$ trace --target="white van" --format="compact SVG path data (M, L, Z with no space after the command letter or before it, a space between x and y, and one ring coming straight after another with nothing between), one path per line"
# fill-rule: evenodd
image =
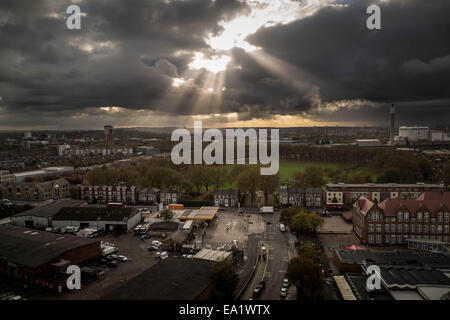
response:
M286 228L284 224L280 224L280 232L285 232L286 230Z

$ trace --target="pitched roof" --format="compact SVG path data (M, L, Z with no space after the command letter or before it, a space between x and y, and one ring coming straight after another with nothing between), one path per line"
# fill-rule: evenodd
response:
M373 207L374 203L370 200L363 196L360 196L354 204L354 206L358 205L360 209L360 212L365 216L369 210Z
M417 199L416 200L404 199L387 199L382 202L379 206L383 211L385 216L395 216L398 211L404 206L411 213L415 213L424 206L425 206L428 211L433 214L437 212L444 206L450 209L450 197L440 197L436 196L429 194L431 195L422 195L425 200L421 200Z
M76 207L80 206L85 203L85 201L69 199L60 199L55 201L50 204L36 207L32 209L14 215L14 217L26 216L30 216L50 218L57 214L59 210L65 207Z

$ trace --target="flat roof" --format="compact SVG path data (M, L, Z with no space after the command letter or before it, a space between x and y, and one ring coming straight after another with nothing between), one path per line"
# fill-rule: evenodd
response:
M356 298L353 293L349 285L345 279L344 276L333 276L333 277L342 296L344 300L356 300Z
M436 184L427 184L423 183L409 184L386 183L379 184L373 183L356 184L334 183L330 183L325 185L327 187L362 187L367 188L388 187L398 187L402 188L421 187L429 187L440 188L440 185Z
M169 257L157 263L136 277L125 283L125 284L103 298L107 300L194 300L211 285L212 281L210 276L211 272L212 262L200 259L189 259L178 257Z
M74 208L64 207L54 216L53 220L56 221L126 221L138 213L137 209L131 208L108 208L86 207L76 207Z
M204 248L194 255L194 258L206 260L215 262L218 261L222 261L228 258L231 254L231 252Z
M56 259L67 251L80 247L98 242L98 240L90 239L67 234L62 235L43 231L15 226L8 225L0 228L0 256L5 258L9 261L28 267L35 268Z
M208 206L206 207L201 207L200 209L196 210L186 210L177 217L177 219L182 220L213 220L217 213L219 208L217 207L212 207Z

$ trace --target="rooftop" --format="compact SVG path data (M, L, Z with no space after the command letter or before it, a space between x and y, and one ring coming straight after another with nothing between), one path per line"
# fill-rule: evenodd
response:
M53 220L58 221L66 220L79 221L126 221L130 218L137 214L137 210L133 208L108 208L86 207L78 207L72 208L64 207L54 216Z
M14 217L29 216L41 217L50 218L57 214L62 208L67 207L78 207L85 203L85 201L79 200L68 199L64 198L65 199L58 199L47 205L40 206L14 215Z
M231 255L231 251L224 251L211 249L203 248L198 253L194 255L194 258L217 262L215 261L222 261L226 259Z
M212 282L210 274L212 263L208 261L199 259L189 259L177 257L170 257L159 262L108 295L104 298L110 300L194 300L204 291L208 288Z
M0 228L0 256L5 257L8 261L33 268L35 268L56 259L69 250L97 242L96 240L70 235L63 235L14 226L9 225Z

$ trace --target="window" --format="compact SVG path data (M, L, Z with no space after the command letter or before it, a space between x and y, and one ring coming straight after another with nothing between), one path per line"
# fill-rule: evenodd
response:
M439 212L438 215L438 219L437 219L439 223L441 223L443 219L442 220L443 216L442 218L442 212Z
M422 225L420 224L418 225L417 226L417 231L418 233L422 233Z
M430 231L431 233L435 233L435 225L431 225L430 227Z
M382 236L380 235L376 235L376 243L382 243Z
M443 225L438 225L437 227L437 231L438 233L442 233L442 229L443 231L442 226Z
M411 226L411 232L414 233L415 231L415 226L413 223Z
M404 219L405 221L409 221L409 212L404 212Z
M423 229L424 231L424 233L428 233L428 225L424 225Z
M401 222L403 218L403 213L402 212L398 212L397 215L398 222Z
M444 233L448 234L449 232L449 227L450 226L446 225L444 227Z
M408 230L409 228L408 224L404 224L403 229L405 233L408 233L410 231Z
M389 224L386 224L385 227L385 232L390 232L389 229L390 231Z
M396 225L395 224L391 224L391 232L396 232Z
M374 232L374 225L373 224L369 224L369 232Z
M449 213L447 213L449 212L445 213L445 222L449 222Z
M417 220L418 222L422 222L422 213L420 212L418 213L417 214Z
M377 229L376 227L377 232L382 232L382 224L377 224Z
M424 222L429 222L429 214L430 213L426 212L424 214Z
M374 236L375 235L371 234L369 236L369 243L374 243Z

